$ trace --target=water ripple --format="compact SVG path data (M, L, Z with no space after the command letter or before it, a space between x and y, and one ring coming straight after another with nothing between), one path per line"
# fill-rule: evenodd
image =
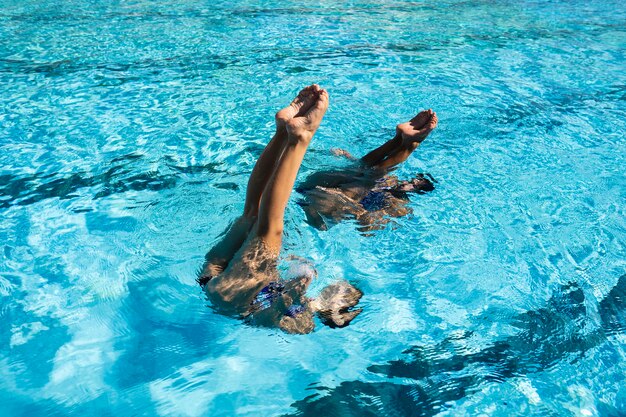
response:
M620 1L440 1L435 4L406 1L286 4L271 0L203 3L195 0L115 3L44 0L0 0L0 39L0 94L0 341L0 407L5 415L345 415L624 415L624 364L624 280L626 240L626 202L625 13ZM394 174L406 179L425 171L438 180L435 191L409 198L412 213L364 236L350 220L322 233L307 226L294 197L286 209L285 256L304 256L316 266L319 278L311 285L311 297L337 279L348 279L363 291L363 313L345 330L321 327L311 335L295 338L213 314L194 279L206 252L241 209L248 176L273 130L273 115L304 85L317 82L329 89L332 103L303 163L300 180L318 170L345 166L328 151L339 146L358 156L392 137L395 125L424 107L437 110L441 125Z

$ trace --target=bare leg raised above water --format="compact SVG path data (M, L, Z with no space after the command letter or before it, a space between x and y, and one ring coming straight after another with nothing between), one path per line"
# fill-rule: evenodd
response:
M371 214L372 208L363 206L360 201L377 188L384 187L383 193L389 194L390 188L399 193L433 190L432 183L422 175L408 181L389 181L393 178L387 176L389 170L407 159L412 153L437 125L437 116L431 109L419 113L407 122L396 125L396 136L370 152L361 159L361 163L341 170L317 172L311 175L300 185L299 190L305 197L301 204L306 214L308 223L321 230L326 230L328 226L325 220L329 219L332 223L346 217L355 216L363 223L383 215L395 217L407 211L399 207L395 207L396 203L403 205L405 198L392 198L379 192L371 197L369 201L379 201L384 198L385 213ZM344 150L334 150L333 154L351 159L356 159ZM385 176L387 181L380 183Z
M361 159L366 165L380 169L388 169L397 165L407 159L410 155L437 126L438 120L436 113L431 110L427 110L419 113L409 121L396 126L396 136L379 147L370 152Z
M297 97L293 100L291 104L278 112L275 117L276 123L276 133L257 161L248 182L244 215L253 217L257 216L262 193L264 192L265 188L281 158L283 152L288 138L287 123L291 120L307 110L314 104L317 93L317 86L313 85L302 89Z
M299 113L310 108L316 98L317 90L313 85L302 90L289 106L279 111L276 115L276 132L257 160L248 182L243 215L236 219L223 234L221 239L209 252L205 258L205 265L199 279L200 284L206 283L210 277L217 275L225 269L230 261L246 240L258 216L260 200L263 192L281 158L288 140L288 135L286 123Z
M257 234L266 244L270 249L278 251L281 245L283 228L284 211L296 179L297 174L311 139L319 126L328 106L328 93L324 90L319 90L315 92L316 99L308 109L303 105L293 118L286 122L287 140L283 154L278 163L274 172L266 185L262 195L259 211Z
M397 125L395 136L377 148L371 151L359 160L368 167L379 169L378 175L364 176L368 179L378 178L384 174L384 170L391 168L406 160L419 145L436 128L438 121L436 113L431 110L427 110L419 113L407 122ZM351 169L317 172L308 177L299 187L304 190L313 188L317 186L330 187L338 187L359 180L354 177L356 173L363 174L362 168L356 167ZM336 148L330 151L336 156L341 156L351 160L358 160L345 150Z

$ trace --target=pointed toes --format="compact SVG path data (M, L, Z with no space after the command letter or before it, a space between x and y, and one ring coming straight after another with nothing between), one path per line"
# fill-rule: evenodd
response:
M305 117L308 121L304 123L311 123L316 129L328 107L329 97L328 92L315 83L302 89L289 107L282 110L277 113L276 118L284 121L289 124L294 121L293 119ZM301 119L300 123L304 122Z
M411 119L409 123L416 128L419 129L423 127L427 124L431 117L432 113L430 110L424 110L420 112L417 115Z
M429 128L432 130L433 129L437 126L438 122L438 118L436 114L436 113L433 112L433 114L429 124Z
M328 108L329 100L328 93L324 90L322 90L319 95L315 103L311 108L307 115L308 115L311 120L321 118L324 114Z
M319 99L317 103L319 105L320 103L326 106L328 105L329 100L329 96L327 91L322 89L319 93Z

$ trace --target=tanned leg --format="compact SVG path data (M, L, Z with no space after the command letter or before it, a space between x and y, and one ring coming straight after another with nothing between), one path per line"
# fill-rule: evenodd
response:
M308 146L312 138L320 124L327 109L329 100L328 93L324 90L318 90L318 86L313 86L316 90L316 99L308 109L304 105L295 116L286 123L286 128L288 136L282 156L275 169L262 194L257 225L257 236L263 240L270 250L279 251L282 239L284 212L298 172Z
M421 112L408 122L400 124L396 127L397 134L401 139L401 144L384 159L378 162L374 167L381 170L387 170L405 161L411 154L426 138L437 126L438 120L436 113L431 110Z
M402 141L400 135L396 134L396 136L377 148L373 150L361 158L361 161L368 166L372 167L375 166L383 160L401 145Z
M276 115L276 133L265 148L256 163L248 182L244 212L223 234L221 240L205 255L205 264L199 280L202 285L210 277L217 275L224 270L234 255L240 248L245 241L258 216L259 204L263 192L284 150L288 137L286 123L294 117L306 103L309 108L317 93L315 87L311 86L302 90L289 106L279 111Z
M275 117L276 121L276 133L257 161L253 170L247 186L246 201L244 209L244 216L251 217L257 217L261 196L280 159L286 145L288 136L286 123L302 110L303 105L310 105L316 94L316 86L309 86L300 91L297 97L293 100L291 104L278 112Z
M408 122L400 124L396 127L396 133L395 137L361 158L362 162L369 166L383 169L387 169L396 165L406 160L411 154L436 126L437 122L437 115L431 110L426 111L422 111Z

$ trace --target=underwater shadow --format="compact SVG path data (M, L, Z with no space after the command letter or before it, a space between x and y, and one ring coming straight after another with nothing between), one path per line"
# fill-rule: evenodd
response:
M112 160L110 168L103 173L94 175L86 171L80 171L70 174L53 173L47 174L35 174L26 176L6 175L0 175L0 209L16 206L27 206L51 198L58 198L62 200L70 199L78 196L77 192L85 188L94 188L94 200L129 191L157 191L174 188L182 175L192 175L200 173L219 173L219 163L210 163L202 165L184 166L177 166L169 163L165 164L166 174L155 171L140 172L141 167L133 167L132 165L142 159L143 155L129 154Z
M584 357L587 351L604 343L612 335L623 334L626 329L626 274L620 277L617 283L598 306L600 325L590 322L585 304L585 295L577 283L562 286L544 308L527 312L516 317L513 324L520 332L477 352L470 351L466 343L472 336L472 332L466 332L448 337L434 346L415 346L403 352L403 358L380 365L369 366L369 371L382 377L399 379L380 382L346 381L334 388L313 387L320 392L291 404L297 411L288 415L307 416L370 416L391 415L414 416L433 416L448 408L447 403L460 400L482 389L486 383L500 383L512 378L547 370L567 358L574 362ZM605 410L615 414L618 410Z

